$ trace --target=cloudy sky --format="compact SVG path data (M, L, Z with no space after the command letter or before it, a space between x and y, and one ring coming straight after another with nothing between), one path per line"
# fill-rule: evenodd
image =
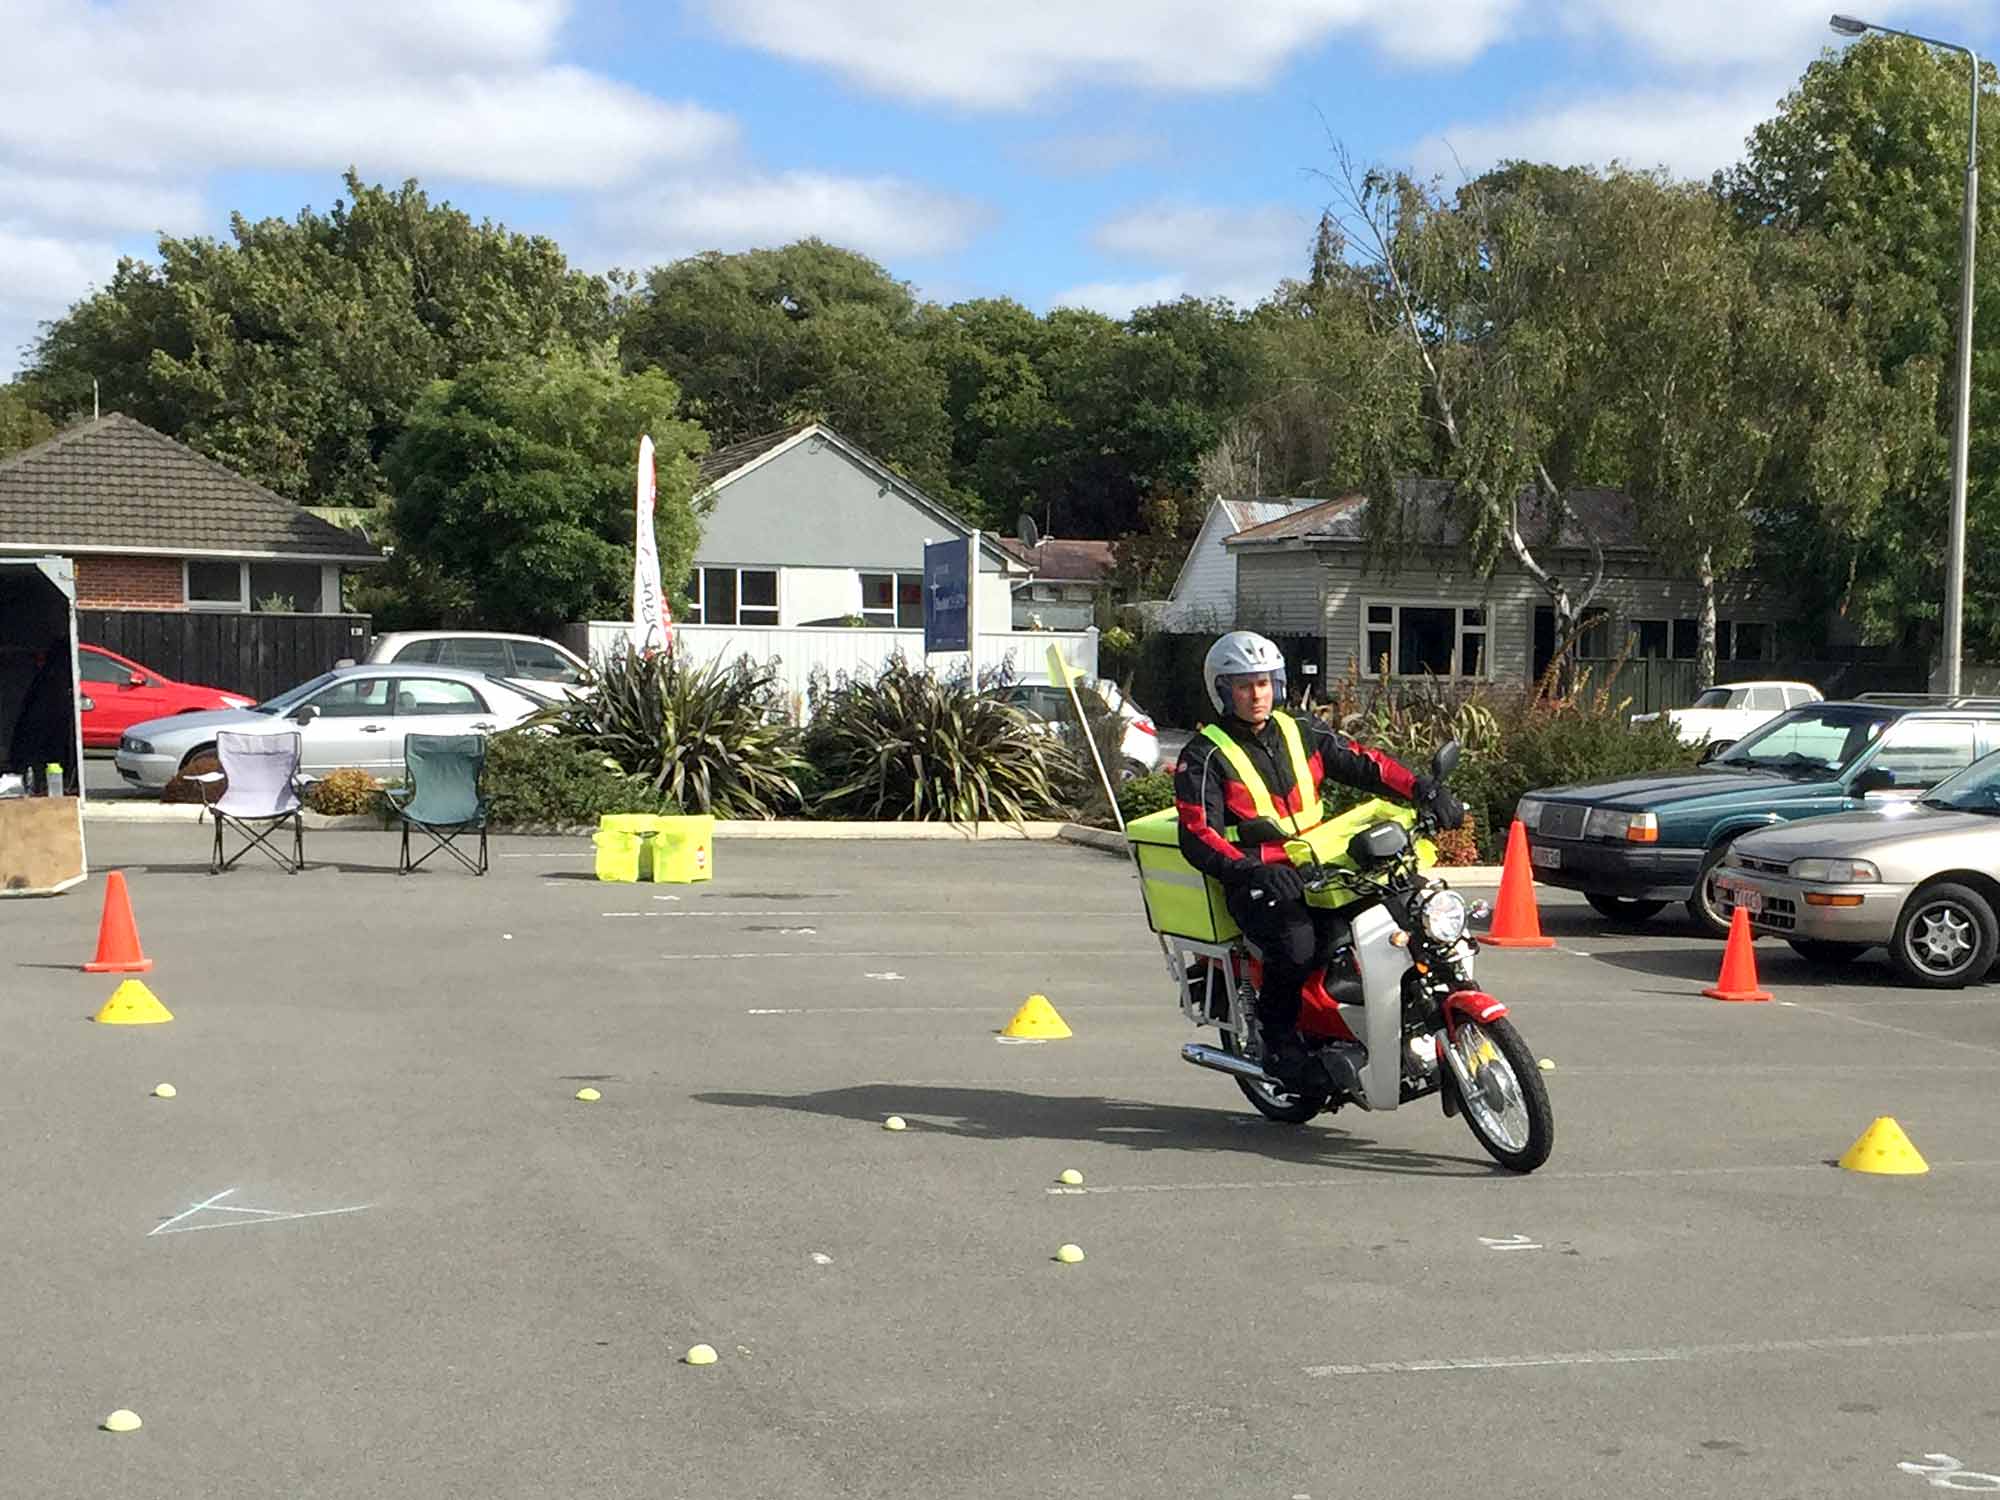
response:
M224 233L230 211L282 216L332 203L345 166L390 183L410 176L475 215L556 236L580 265L638 267L705 248L736 249L816 234L869 253L935 298L1008 293L1039 309L1063 302L1116 312L1186 291L1255 300L1305 264L1331 133L1360 157L1458 175L1505 157L1658 165L1700 176L1737 158L1743 138L1833 37L1824 0L1079 0L345 0L0 0L11 57L0 105L0 375L15 368L36 327L107 277L119 253L147 253L158 233ZM1870 19L2000 52L2000 7L1987 0L1851 0Z

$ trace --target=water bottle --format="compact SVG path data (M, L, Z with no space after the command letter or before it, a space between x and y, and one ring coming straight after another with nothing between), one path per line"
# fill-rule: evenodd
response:
M63 766L57 762L50 762L45 768L47 783L47 795L54 797L63 796Z

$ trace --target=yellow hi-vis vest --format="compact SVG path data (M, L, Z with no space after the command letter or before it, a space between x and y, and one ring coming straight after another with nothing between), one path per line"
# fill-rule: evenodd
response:
M1285 746L1302 803L1299 813L1280 816L1268 786L1243 749L1222 727L1212 723L1204 727L1203 734L1222 754L1249 792L1256 817L1270 819L1293 837L1304 841L1322 863L1344 854L1353 828L1330 829L1326 823L1323 800L1312 780L1303 741L1297 722L1287 713L1272 714ZM1294 865L1310 864L1312 859L1299 849L1287 848ZM1224 835L1230 842L1241 842L1239 830L1231 828Z

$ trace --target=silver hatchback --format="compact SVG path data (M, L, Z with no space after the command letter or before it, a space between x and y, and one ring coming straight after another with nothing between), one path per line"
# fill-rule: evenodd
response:
M1844 964L1881 945L1906 981L1926 988L1957 988L1983 979L2000 949L2000 758L1998 752L1977 761L1915 801L1887 801L1872 810L1810 819L1755 831L1738 838L1711 882L1718 909L1726 916L1743 907L1754 931L1785 938L1800 955L1817 964Z

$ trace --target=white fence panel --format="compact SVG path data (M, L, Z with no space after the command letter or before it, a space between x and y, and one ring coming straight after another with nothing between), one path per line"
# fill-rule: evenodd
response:
M797 712L803 709L808 682L816 668L831 676L875 673L899 652L912 664L924 661L922 630L679 625L673 626L674 647L700 662L727 661L746 655L759 662L777 660L779 680ZM1010 664L1015 682L1049 682L1047 649L1054 645L1068 665L1088 677L1098 676L1098 631L1092 628L1078 632L981 632L979 658L982 675L1004 661ZM589 623L589 653L593 659L629 640L631 623L595 621ZM940 653L935 663L942 672L961 666L962 653Z

